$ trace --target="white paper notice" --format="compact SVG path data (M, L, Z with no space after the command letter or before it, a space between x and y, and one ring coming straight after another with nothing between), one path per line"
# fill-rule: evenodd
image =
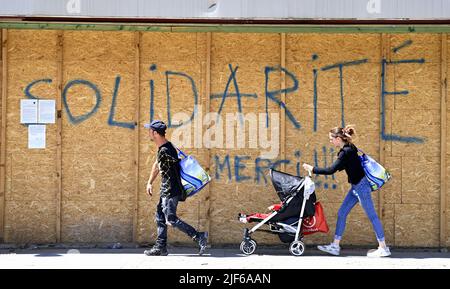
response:
M38 119L38 123L55 123L55 104L56 104L55 100L39 100L38 107L38 115L39 113Z
M37 123L38 121L38 111L37 106L38 100L36 99L21 99L21 123Z
M46 147L46 126L44 125L29 125L28 128L28 148L31 149L42 149Z

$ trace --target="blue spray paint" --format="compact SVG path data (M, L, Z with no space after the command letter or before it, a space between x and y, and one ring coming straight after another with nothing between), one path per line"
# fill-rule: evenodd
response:
M247 168L245 161L252 161L250 156L237 155L233 157L227 154L223 157L218 155L214 155L215 165L215 179L220 181L222 173L226 170L227 172L227 181L233 181L233 175L235 182L239 183L250 180L253 178L244 172ZM255 168L253 181L258 184L263 180L264 184L268 183L267 177L270 169L280 170L281 165L291 166L295 166L297 175L301 177L301 164L300 160L301 152L297 150L294 154L295 158L295 163L289 159L282 159L274 160L258 157L254 160ZM323 184L323 181L317 179L317 175L316 173L315 181L318 188ZM316 166L318 162L317 151L314 149ZM234 165L230 164L230 159L234 161ZM332 188L336 189L337 185L333 184ZM329 184L325 183L325 188L328 188ZM231 172L233 168L235 172Z
M30 91L32 87L41 82L48 83L52 83L52 79L40 79L36 80L27 85L24 91L25 95L30 99L36 99L40 98L38 96L34 96Z
M149 83L150 87L150 98L149 113L149 117L151 123L154 119L154 81L152 78ZM156 64L152 64L149 69L152 72L156 71L157 67Z
M198 97L197 90L194 80L188 75L184 73L180 72L178 72L166 71L166 80L167 102L167 107L168 123L168 127L179 127L186 124L190 123L194 118L197 112ZM194 98L194 109L192 114L190 118L186 121L180 124L176 125L172 124L170 107L170 88L169 79L170 81L169 75L173 75L180 76L186 78L190 81L193 94Z
M328 167L327 158L327 151L325 146L323 146L322 149L322 151L324 159L324 167ZM324 189L328 189L329 186L327 182L323 183ZM326 182L328 179L328 175L324 175L325 179Z
M324 189L328 189L329 187L328 179L328 175L323 175L324 178L325 178L325 182L321 181L318 176L323 176L321 175L315 174L315 183L317 188L319 188L323 185ZM323 145L322 150L324 156L324 160L323 161L324 167L328 167L327 154L327 148ZM314 165L315 167L319 167L319 163L317 150L315 148L314 151ZM330 165L334 162L333 153L334 155L334 149L330 149L331 156L331 160ZM331 178L333 182L335 181L335 175L333 174L332 173ZM332 189L336 189L337 185L334 183L331 186Z
M149 113L149 117L151 123L154 119L154 81L152 80L150 80L150 98Z
M403 136L392 134L387 134L385 128L385 99L386 95L406 95L409 93L407 90L399 91L386 91L385 76L386 78L386 69L387 65L395 65L409 63L417 63L421 64L426 61L422 58L423 59L413 59L393 61L387 61L386 59L382 59L381 63L382 67L381 76L381 139L389 141L395 141L407 143L423 143L425 139L421 137L407 136Z
M259 157L255 159L255 181L258 183L260 183L260 176L261 174L264 180L264 184L267 184L266 173L263 171L268 170L269 170L272 164L272 163L269 159L261 158L259 158ZM266 165L264 166L261 165L261 162L266 162Z
M272 169L279 170L279 167L283 164L289 165L290 164L290 160L286 159L280 159L282 160L278 160L274 162L271 166Z
M232 180L231 171L229 159L229 155L225 155L223 163L220 163L220 157L216 155L215 158L215 162L216 168L215 177L218 181L220 178L220 173L222 170L223 172L225 165L228 171L228 180ZM220 172L218 171L220 170Z
M318 99L317 90L317 85L318 69L314 68L313 71L313 104L314 112L313 131L316 132L317 130L317 103ZM318 59L318 55L317 54L313 54L312 57L312 61L314 61Z
M318 158L317 151L318 150L314 149L314 166L316 167L320 166L318 164ZM316 179L318 175L319 174L315 174Z
M243 175L240 174L240 170L244 170L246 167L244 163L241 163L241 160L247 160L251 158L248 156L235 156L234 160L235 174L235 178L236 182L241 182L246 180L251 179L251 177Z
M297 150L294 154L297 159L296 166L296 172L297 176L301 176L301 166L300 162L301 152Z
M324 157L324 167L328 167L327 160L327 153L325 145L324 147L323 145L322 150ZM325 175L325 179L328 179L328 175Z
M244 93L246 94L241 94L239 90L239 87L236 76L236 73L239 67L237 66L233 69L232 65L228 64L229 69L230 71L230 75L227 81L223 94L212 94L209 99L222 98L218 112L218 117L219 117L223 108L225 101L227 97L236 97L237 102L240 121L241 124L243 124L242 108L241 97L248 97L257 98L257 94L252 94ZM228 93L229 87L231 83L232 81L235 89L235 93Z
M331 162L332 163L334 163L334 160L335 152L333 148L330 148ZM334 182L332 185L332 189L336 189L337 187L337 186ZM332 174L332 180L335 181L335 174Z
M341 108L341 127L345 127L344 106L344 100L343 79L343 67L349 66L358 65L365 63L367 63L368 59L363 59L359 60L345 62L342 62L326 66L320 69L323 71L326 71L331 69L338 68L339 70L340 88ZM317 110L315 108L315 114L317 114Z
M262 175L264 180L264 184L267 184L267 181L266 176L269 169L273 169L277 170L282 164L286 164L286 165L290 164L290 160L286 159L276 160L278 161L272 162L270 159L260 158L259 157L255 159L255 181L260 184L260 175ZM266 163L266 165L261 165L261 161Z
M252 94L242 93L243 94L239 94L239 97L244 97L255 98L255 99L257 98L257 94L256 93ZM210 99L214 99L223 98L224 96L223 94L215 93L210 95ZM228 97L238 97L238 95L237 93L229 93L225 96Z
M229 86L232 80L234 85L236 93L235 94L237 98L238 112L240 113L242 112L241 101L241 96L239 91L239 87L237 83L236 76L236 74L238 67L237 65L234 69L230 63L228 66L230 70L230 75L227 82L222 96L222 100L218 111L218 115L220 115L223 108L223 106L227 97L229 96L228 93Z
M62 95L63 104L68 116L69 122L76 124L80 123L92 116L98 109L102 100L100 91L97 86L86 80L80 79L76 79L67 83L63 90ZM299 89L298 82L295 76L285 68L278 66L273 67L267 66L264 71L265 75L266 127L268 127L268 103L269 99L285 110L289 120L297 130L301 126L286 106L277 96L283 94L294 92ZM384 59L381 60L381 129L380 135L383 140L411 143L423 143L425 138L417 136L402 136L394 134L387 134L385 129L386 107L385 108L386 95L406 95L410 92L406 90L400 91L386 91L386 69L387 65L413 64L422 64L426 61L422 58L420 59L411 59L391 61ZM93 89L97 101L91 111L79 116L72 115L67 100L69 88L76 85L83 85ZM222 110L226 97L236 97L238 105L238 111L242 113L241 97L257 98L257 93L241 93L239 89L236 75L238 66L234 68L229 63L230 74L223 94L211 94L210 99L223 98L219 110L219 115ZM361 60L342 62L322 67L320 70L324 71L339 68L341 111L341 125L345 126L345 113L343 81L343 67L362 64L367 62L367 58ZM170 99L170 75L182 77L186 78L190 81L194 97L194 103L197 104L198 100L197 89L193 80L190 76L184 73L167 71L166 76L167 103L168 121L169 127L177 127L182 125L173 125L171 120ZM270 91L269 88L269 74L272 72L284 72L288 77L292 79L293 85L287 89ZM117 76L115 84L108 124L131 129L135 126L131 123L114 121L114 117L118 91L120 84L120 76ZM313 131L316 132L318 128L318 114L317 110L318 106L318 69L313 69L314 83L314 96L313 100L314 110L314 126ZM45 78L32 81L24 88L25 97L36 100L39 96L33 95L32 90L35 86L44 83L51 84L53 79ZM154 81L152 78L149 83L150 85L150 120L154 120ZM392 50L396 52L412 44L412 40L408 40L403 43ZM235 93L228 93L229 87L232 80L235 87ZM152 64L148 69L153 72L157 70L156 64ZM196 106L194 106L194 110L188 122L192 121L196 113ZM312 54L312 61L318 60L318 54Z
M334 149L332 148L329 149L330 155L331 163L334 163ZM335 177L333 173L332 178L334 181L335 179Z
M268 99L272 100L278 105L285 110L285 114L292 123L296 129L300 129L300 124L295 118L292 114L287 107L285 103L275 97L281 94L287 94L293 92L297 90L299 86L298 81L294 74L293 74L283 67L279 66L272 67L266 66L265 69L265 91L266 101L265 105L266 111L266 127L270 126L269 125L268 106ZM293 80L293 86L291 87L279 90L271 91L268 89L269 79L269 74L275 71L282 71Z
M402 49L409 46L413 43L412 40L407 40L398 46L392 49L393 52L396 53L401 49Z
M117 76L115 82L114 90L113 93L112 100L109 117L108 120L108 124L112 126L123 127L123 128L134 129L135 127L135 123L123 122L115 121L114 118L118 92L120 84L121 78L120 76Z
M317 115L317 103L318 99L317 92L317 79L318 71L317 69L313 69L314 83L313 99L314 115L314 122L313 131L316 132L317 130L317 122L318 124Z
M101 94L98 88L92 83L86 80L79 79L75 79L67 83L63 90L62 95L63 104L68 116L69 122L73 124L78 124L84 121L90 117L94 114L95 114L99 107L101 102ZM68 91L71 87L76 85L84 85L90 88L94 91L96 99L96 103L95 105L90 112L87 113L79 116L73 116L68 105L67 100L67 95Z

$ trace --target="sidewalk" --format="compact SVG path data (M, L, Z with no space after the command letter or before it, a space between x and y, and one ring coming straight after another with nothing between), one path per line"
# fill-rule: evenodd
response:
M197 256L197 249L193 247L169 247L169 255L163 257L147 256L143 254L144 248L102 249L95 248L77 249L0 249L0 269L12 268L16 269L67 268L96 268L163 269L264 269L279 269L283 268L294 269L306 268L311 269L450 269L450 252L441 252L437 249L391 249L392 256L388 258L366 258L367 249L350 248L341 250L341 256L329 256L313 247L307 247L303 256L295 257L290 255L287 247L259 247L253 255L249 256L243 255L238 248L209 248L204 256Z

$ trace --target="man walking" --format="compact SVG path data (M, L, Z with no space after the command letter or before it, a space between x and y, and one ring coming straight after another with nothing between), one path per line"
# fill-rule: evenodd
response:
M164 256L168 255L167 248L167 226L168 224L180 230L192 238L199 246L199 255L203 254L207 246L208 232L199 232L189 225L178 218L176 212L179 200L183 201L183 187L181 183L179 161L177 151L173 145L166 139L165 135L167 127L163 121L155 120L150 123L145 124L144 127L149 130L149 138L158 146L157 159L153 165L147 185L147 192L151 198L153 191L152 185L157 176L161 174L160 197L156 210L157 238L155 245L149 250L145 250L145 254L149 256Z

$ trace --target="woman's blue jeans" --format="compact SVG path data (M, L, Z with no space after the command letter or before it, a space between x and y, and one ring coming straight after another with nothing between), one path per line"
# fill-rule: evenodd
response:
M364 210L366 214L371 222L376 235L377 240L380 242L384 241L385 239L383 228L375 210L371 195L372 190L371 189L370 184L366 177L362 177L364 178L357 184L352 186L345 198L338 212L337 225L336 223L335 239L340 240L344 232L346 224L346 220L348 215L354 206L359 202Z

